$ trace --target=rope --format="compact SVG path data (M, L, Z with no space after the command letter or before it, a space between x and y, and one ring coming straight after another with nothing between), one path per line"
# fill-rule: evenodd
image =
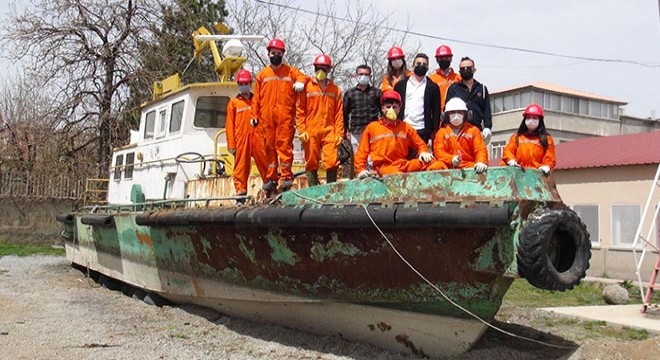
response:
M506 335L551 347L566 349L572 349L572 346L565 346L553 344L516 334L500 328L484 320L480 317L457 303L450 298L439 288L418 271L397 249L376 223L370 214L366 205L362 204L355 204L362 207L373 225L376 229L402 261L416 274L442 296L446 300L451 304L480 322L493 329ZM323 205L336 205L338 204L325 203L321 201L304 196L292 190L288 190L295 195L303 199Z

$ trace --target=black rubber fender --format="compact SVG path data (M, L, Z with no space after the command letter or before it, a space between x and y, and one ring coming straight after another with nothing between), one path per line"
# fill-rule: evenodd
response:
M555 290L562 291L573 288L585 277L591 255L591 246L590 237L585 225L574 211L570 209L554 210L541 208L530 214L519 236L517 259L519 274L535 287L546 290Z

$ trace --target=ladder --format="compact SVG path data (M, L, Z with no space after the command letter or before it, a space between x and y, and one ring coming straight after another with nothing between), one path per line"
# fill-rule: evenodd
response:
M648 221L647 216L653 200L655 191L660 185L659 181L660 177L660 162L650 189L640 221L635 236L632 247L636 265L635 272L637 276L640 289L640 295L643 300L643 306L640 312L646 313L647 309L652 306L651 301L652 294L659 276L657 276L660 271L660 251L657 245L657 239L651 239L653 234L660 210L660 199L657 203L653 212L653 217ZM645 292L641 274L641 269L646 254L649 249L654 249L658 255L646 290ZM646 237L642 236L645 222L649 224ZM642 251L638 254L640 245Z

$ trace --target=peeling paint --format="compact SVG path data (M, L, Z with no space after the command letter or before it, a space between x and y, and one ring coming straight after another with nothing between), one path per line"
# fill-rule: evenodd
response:
M318 242L313 242L311 249L311 258L322 263L326 259L334 259L337 254L349 256L354 256L360 253L360 250L352 244L341 242L339 239L338 234L333 232L331 235L331 240L325 246Z
M300 260L299 256L292 251L287 247L286 238L278 234L270 232L267 237L268 243L273 251L271 255L272 260L276 262L282 262L290 265L294 265L296 263Z

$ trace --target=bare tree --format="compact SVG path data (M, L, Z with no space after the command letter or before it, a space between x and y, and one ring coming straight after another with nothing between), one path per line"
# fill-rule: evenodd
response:
M358 2L347 2L342 16L332 0L319 1L314 14L298 11L290 0L279 1L275 4L252 1L231 0L227 2L229 11L228 22L234 32L241 34L253 34L262 35L269 39L276 37L282 38L287 43L286 61L309 74L313 70L312 61L315 56L322 53L330 54L334 62L333 77L340 86L347 87L353 84L349 82L358 64L367 64L373 68L372 77L375 85L379 85L387 66L386 53L391 46L401 46L407 49L408 55L412 57L420 47L419 42L411 39L406 32L395 31L389 27L388 20L392 14L382 13L371 5L365 7ZM246 44L252 70L257 71L268 64L264 42Z
M129 84L137 66L137 44L149 35L148 24L155 20L157 1L137 0L37 0L27 12L12 11L0 37L0 44L6 49L12 49L9 57L31 63L25 75L37 79L43 79L60 103L58 112L62 114L60 128L72 128L92 124L96 130L98 175L106 175L109 165L112 147L118 143L118 137L125 137L129 128L119 123Z

